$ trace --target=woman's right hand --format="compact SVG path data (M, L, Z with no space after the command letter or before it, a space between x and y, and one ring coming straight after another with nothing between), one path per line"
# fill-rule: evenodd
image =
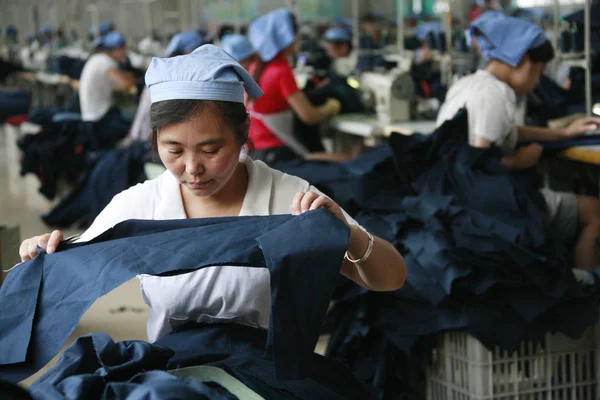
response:
M64 236L61 231L54 231L54 232L34 237L23 241L19 250L19 254L23 262L33 259L37 256L37 248L38 246L44 250L47 254L51 254L55 252L60 242L63 240Z

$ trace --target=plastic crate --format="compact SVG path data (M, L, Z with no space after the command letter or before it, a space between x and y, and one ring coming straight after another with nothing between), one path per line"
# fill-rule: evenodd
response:
M522 342L519 350L511 353L497 349L489 351L475 338L464 332L448 332L437 337L435 346L431 353L426 373L427 395L428 400L562 400L600 400L600 358L597 354L600 340L598 335L600 331L597 326L588 329L579 340L572 340L560 334L553 335L547 334L544 344L534 344L530 342Z

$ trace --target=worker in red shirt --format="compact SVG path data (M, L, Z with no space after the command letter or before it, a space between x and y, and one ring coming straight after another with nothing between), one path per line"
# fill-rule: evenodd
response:
M250 68L250 72L263 91L263 96L250 102L248 106L251 121L250 138L253 148L252 157L270 164L306 156L308 152L304 145L295 137L293 129L294 113L305 123L311 125L336 115L342 109L339 100L329 99L324 105L317 107L313 106L302 90L298 86L287 58L296 52L298 27L295 17L286 9L277 9L253 21L249 26L248 38L259 56L257 62Z

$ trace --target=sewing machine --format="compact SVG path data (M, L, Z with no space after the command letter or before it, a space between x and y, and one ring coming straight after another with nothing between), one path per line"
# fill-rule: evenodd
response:
M361 74L359 80L364 104L367 109L374 109L378 119L381 124L386 125L395 122L411 121L412 110L416 100L414 92L414 84L409 72L403 68L397 68L386 73L370 72L365 72Z

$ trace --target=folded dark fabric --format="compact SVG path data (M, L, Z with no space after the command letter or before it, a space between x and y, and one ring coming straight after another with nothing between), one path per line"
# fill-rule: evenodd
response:
M63 245L56 254L42 254L10 271L0 291L0 378L16 382L24 379L36 372L58 353L86 309L99 297L139 274L155 275L181 273L216 265L238 265L269 269L271 276L271 297L272 305L268 344L272 348L278 379L301 379L310 368L310 357L318 338L321 324L333 293L349 237L347 226L327 212L320 210L297 216L252 217L155 221L125 221L88 243ZM327 235L314 235L325 226L329 229Z

